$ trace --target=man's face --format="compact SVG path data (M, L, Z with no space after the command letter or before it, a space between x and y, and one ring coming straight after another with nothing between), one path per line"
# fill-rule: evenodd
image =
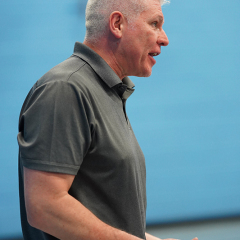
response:
M122 66L125 76L132 76L147 77L151 75L153 65L157 62L157 61L153 58L161 53L161 46L167 46L169 42L167 37L162 27L164 20L162 11L161 6L158 0L149 0L147 9L143 12L135 19L133 23L127 25L124 30L122 40L123 52L122 56L123 58L123 62Z

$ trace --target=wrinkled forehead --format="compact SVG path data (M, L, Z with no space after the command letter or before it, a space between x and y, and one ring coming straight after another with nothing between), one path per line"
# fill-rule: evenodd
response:
M147 5L143 12L140 15L143 17L157 17L162 19L162 21L164 17L163 15L162 8L159 0L149 0Z

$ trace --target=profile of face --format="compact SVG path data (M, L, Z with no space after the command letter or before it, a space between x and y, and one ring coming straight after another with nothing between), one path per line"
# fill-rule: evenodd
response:
M124 51L123 53L124 59L122 68L127 76L131 76L146 77L150 76L152 72L152 68L157 61L153 58L160 54L162 46L167 46L169 42L166 34L163 29L164 18L160 2L157 0L148 0L147 2L148 6L146 10L141 13L134 21L129 24L127 24L123 30L123 34L121 40Z

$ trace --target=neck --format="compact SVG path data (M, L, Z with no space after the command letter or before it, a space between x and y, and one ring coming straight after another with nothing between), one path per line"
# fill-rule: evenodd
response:
M117 56L116 51L112 50L115 49L110 42L105 39L100 39L102 40L95 44L93 44L91 43L85 39L83 43L84 44L90 48L103 58L107 63L113 70L118 76L121 80L125 77L123 70L117 60Z

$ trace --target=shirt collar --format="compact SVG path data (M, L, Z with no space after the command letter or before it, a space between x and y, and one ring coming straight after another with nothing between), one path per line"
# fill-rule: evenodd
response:
M73 55L77 56L79 57L90 65L93 69L110 88L117 86L118 89L122 89L117 93L121 93L121 97L125 99L126 99L131 95L134 90L134 85L132 81L127 77L123 78L123 80L122 81L107 63L103 58L90 48L84 44L80 43L81 42L76 42L74 47L74 51Z

